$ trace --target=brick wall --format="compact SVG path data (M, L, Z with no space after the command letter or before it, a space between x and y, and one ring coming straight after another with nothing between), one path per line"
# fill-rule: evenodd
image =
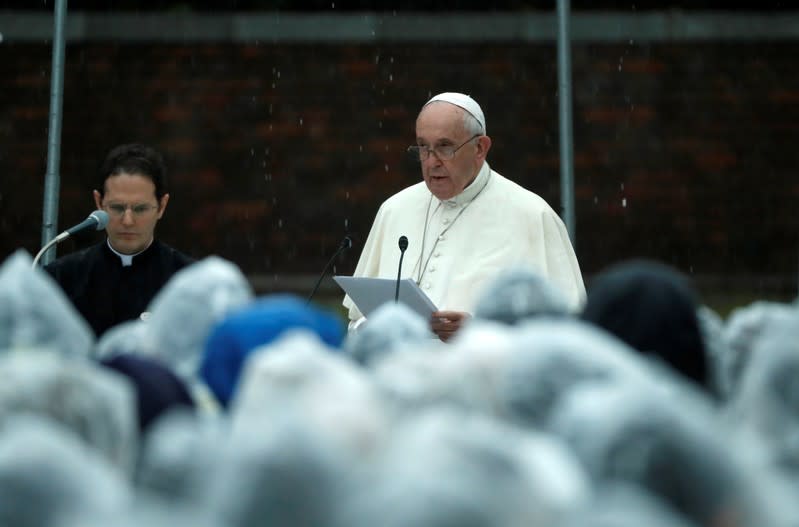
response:
M167 154L173 195L159 231L162 238L198 257L215 253L237 262L249 275L317 274L346 233L357 243L337 271L351 272L380 201L392 193L420 179L418 167L404 156L405 147L413 141L413 121L420 105L433 93L454 90L471 93L483 106L494 145L488 159L495 169L541 195L559 211L558 134L555 46L541 43L279 44L122 44L82 42L67 47L62 150L60 228L81 221L92 208L93 171L107 150L116 144L136 140L154 144ZM575 170L578 256L586 276L624 257L655 257L696 275L778 277L779 286L795 290L799 234L795 211L799 202L797 130L799 126L799 80L795 66L799 42L744 42L576 43L573 48ZM39 248L49 101L50 45L8 42L0 48L0 259L20 246L34 254ZM63 254L77 245L68 241L58 250Z

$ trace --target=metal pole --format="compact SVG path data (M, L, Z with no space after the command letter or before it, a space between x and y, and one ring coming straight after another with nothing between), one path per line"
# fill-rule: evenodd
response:
M60 162L60 149L62 113L65 42L65 26L67 6L67 0L56 0L55 5L54 30L52 52L52 62L48 140L47 168L44 192L42 237L41 245L45 245L56 235L58 214L58 201L60 182L59 166ZM46 264L53 260L55 256L54 248L43 254L42 263Z
M558 0L557 5L558 31L557 36L558 70L559 116L560 128L560 151L561 201L564 221L573 245L576 245L576 225L574 199L573 150L571 71L570 26L570 13L569 0Z

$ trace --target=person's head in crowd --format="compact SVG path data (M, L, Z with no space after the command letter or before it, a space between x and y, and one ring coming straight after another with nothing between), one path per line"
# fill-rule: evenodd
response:
M699 390L681 390L675 383L651 384L648 390L639 383L607 383L581 386L569 393L554 410L549 429L569 444L599 488L619 482L639 486L659 499L680 515L702 527L771 525L765 499L753 480L746 455L731 439L731 431L722 424L710 399Z
M652 378L645 364L628 345L611 335L581 320L569 318L556 320L538 320L519 326L513 338L514 353L509 356L496 383L498 405L503 415L524 426L533 429L546 427L553 411L564 396L576 387L584 384L602 383L639 382L644 384Z
M395 428L382 458L373 467L374 477L365 481L369 488L355 495L349 525L356 527L371 525L398 526L455 527L523 526L552 527L560 525L569 512L584 505L589 495L589 484L577 460L556 440L548 436L523 432L497 420L444 407L435 407L408 417Z
M176 409L193 410L194 402L187 387L180 378L165 366L151 358L129 354L118 354L101 360L100 364L123 375L131 381L135 389L136 395L136 406L140 433L144 434L153 422L167 411Z
M347 335L343 347L346 354L359 364L366 367L372 366L385 356L399 349L406 349L416 347L421 347L434 337L428 326L427 321L413 311L403 303L386 303L375 311L370 317L367 323L362 325L357 332L353 332Z
M479 105L469 96L457 93L444 93L429 100L421 110L416 121L416 147L411 147L420 160L423 178L430 192L440 200L450 199L458 195L474 180L483 164L491 145L491 139L486 135L485 118Z
M615 483L602 486L597 489L589 505L583 509L577 511L563 527L696 527L696 524L679 515L661 500L639 486L625 483Z
M136 485L142 494L147 496L154 502L183 507L195 510L199 509L205 500L206 486L209 476L214 473L230 436L228 423L223 419L201 418L198 413L171 412L155 422L144 438L136 474Z
M213 328L229 314L250 304L254 298L254 293L247 279L238 267L231 262L212 255L176 273L152 300L148 308L149 316L146 323L147 343L143 350L168 366L184 380L194 382L199 376L198 370L206 341Z
M765 446L767 463L790 475L794 481L799 482L799 352L799 310L795 310L790 316L772 318L768 324L758 328L762 333L753 342L748 363L736 385L736 389L727 411L729 421L747 437L753 437Z
M753 356L760 340L769 335L769 327L791 324L799 310L795 305L769 301L756 301L748 305L734 309L728 317L723 330L723 337L729 352L723 358L722 364L723 380L730 396L737 392L738 385L748 366L753 360Z
M130 487L115 469L93 449L89 448L73 433L46 417L28 414L16 416L3 422L0 438L0 525L12 527L56 527L73 520L79 525L83 519L98 516L112 517L120 513L129 502L132 494Z
M114 148L108 153L99 170L98 186L93 192L95 203L98 209L105 210L109 215L109 222L106 229L110 245L118 252L124 254L136 254L147 248L153 240L156 224L163 216L169 200L169 195L167 191L166 168L162 155L153 148L142 144L134 143L120 145Z
M262 298L243 308L229 314L213 328L206 342L199 374L222 405L227 406L235 392L241 372L247 359L253 350L274 340L286 331L294 329L308 329L318 335L320 339L331 347L339 348L344 336L344 326L337 316L311 305L292 295L275 295Z
M51 350L65 356L84 357L90 355L95 339L92 330L69 301L55 281L39 268L32 268L32 259L25 251L19 250L8 257L0 266L0 353L14 351Z
M250 422L248 433L234 434L219 453L212 477L206 478L206 492L204 502L210 515L218 520L219 524L240 527L258 527L266 525L304 527L348 527L340 521L347 498L352 494L354 470L352 464L340 455L335 445L329 441L326 432L310 427L302 414L290 410L268 422Z
M582 313L582 318L612 333L643 354L660 360L701 386L710 387L711 376L697 317L698 299L686 276L673 268L663 263L643 260L631 260L614 265L600 272L589 284L587 301Z
M510 325L514 325L539 316L556 317L568 316L571 312L570 305L564 294L540 274L530 269L522 267L505 270L492 282L485 289L476 302L475 318L490 320Z
M240 374L235 394L229 405L232 433L248 432L252 424L263 423L267 425L288 415L302 416L304 427L329 437L330 441L342 448L343 455L352 455L361 459L367 457L380 443L387 429L388 418L374 384L364 369L359 367L316 333L312 328L294 327L285 330L271 342L253 349ZM332 321L322 319L325 326Z
M138 430L136 422L136 406L134 389L126 378L86 360L78 360L48 353L18 353L0 356L0 377L3 381L0 385L0 426L9 418L19 413L30 413L49 418L64 426L124 473L128 474L132 471L138 446Z

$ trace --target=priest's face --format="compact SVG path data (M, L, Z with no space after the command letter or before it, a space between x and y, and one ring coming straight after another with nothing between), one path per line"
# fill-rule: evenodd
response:
M139 174L130 174L122 172L108 177L105 181L103 195L95 189L94 197L97 208L109 213L109 221L106 230L110 244L117 251L123 254L135 254L147 248L153 240L155 226L164 213L169 197L166 193L160 200L156 198L154 182L149 177Z
M427 158L421 160L421 165L423 178L430 192L440 200L450 199L458 195L474 180L484 161L490 144L490 139L484 135L475 136L468 131L464 124L464 110L457 106L446 102L434 102L423 108L416 121L416 140L418 146L427 147ZM456 149L451 158L440 153Z

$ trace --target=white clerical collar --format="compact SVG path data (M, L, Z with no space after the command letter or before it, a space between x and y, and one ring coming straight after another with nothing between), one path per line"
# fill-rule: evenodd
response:
M132 266L133 258L147 250L152 242L152 239L150 242L143 250L138 252L134 254L125 254L121 253L114 249L110 242L107 238L107 244L110 250L120 258L123 267Z
M487 183L490 171L488 163L484 161L482 166L474 180L459 194L447 200L439 200L443 203L451 207L456 206L462 206L468 203L477 196Z

